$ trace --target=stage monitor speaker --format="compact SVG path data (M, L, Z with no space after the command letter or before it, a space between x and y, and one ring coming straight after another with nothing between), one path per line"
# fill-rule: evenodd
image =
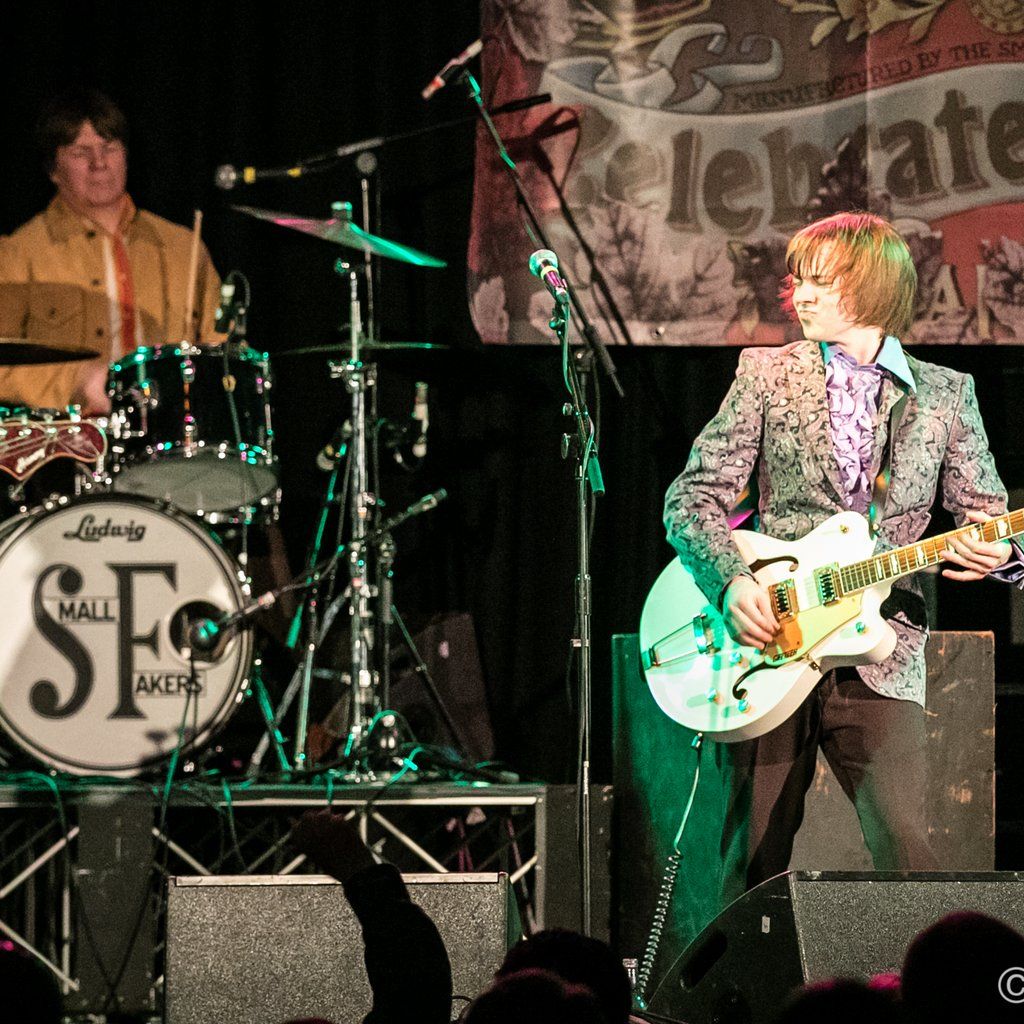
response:
M789 872L764 882L733 903L699 934L664 976L650 1001L652 1011L683 1021L699 1021L705 1024L755 1024L772 1021L793 989L805 983L839 976L867 978L878 973L899 971L909 943L917 933L952 910L981 910L1024 932L1024 874L1015 872L953 873L907 873Z
M170 878L168 890L165 1024L263 1024L295 1018L323 1017L337 1024L359 1024L371 1007L371 995L365 972L361 931L338 882L322 875L294 876L211 876ZM518 918L506 874L404 875L412 897L433 919L446 945L452 967L454 994L472 998L489 984L509 945L519 936ZM401 947L401 936L395 936L395 957L414 957L417 951Z

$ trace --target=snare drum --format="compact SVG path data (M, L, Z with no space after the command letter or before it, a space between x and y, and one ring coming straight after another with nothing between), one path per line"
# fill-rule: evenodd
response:
M0 527L0 620L4 625L4 642L0 647L0 727L36 761L75 775L133 776L160 762L174 750L184 723L184 750L203 744L230 714L245 691L253 644L249 633L238 633L194 663L197 693L186 708L191 676L187 637L192 623L240 610L248 593L236 565L194 519L142 499L100 494L15 519Z
M188 349L172 346L141 348L112 365L109 386L112 403L113 490L163 500L212 523L237 523L251 520L257 512L274 513L278 499L278 472L273 452L269 392L271 384L268 357L243 345L229 344Z

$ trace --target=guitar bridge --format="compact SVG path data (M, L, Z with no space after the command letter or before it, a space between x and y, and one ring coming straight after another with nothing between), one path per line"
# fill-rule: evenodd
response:
M777 619L789 618L798 611L798 604L795 584L793 580L789 579L773 585L770 590L770 598L774 614Z

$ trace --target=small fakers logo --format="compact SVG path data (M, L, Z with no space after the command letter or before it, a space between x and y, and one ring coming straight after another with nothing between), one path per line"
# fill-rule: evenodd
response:
M134 520L124 523L116 523L109 517L100 524L92 513L83 516L75 531L66 531L63 535L64 539L71 540L79 540L87 542L97 542L110 538L125 538L129 543L142 541L145 535L146 527L142 524L136 524Z

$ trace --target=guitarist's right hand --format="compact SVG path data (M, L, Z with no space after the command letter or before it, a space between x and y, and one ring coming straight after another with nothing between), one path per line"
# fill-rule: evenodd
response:
M741 575L734 578L726 588L723 600L723 614L726 625L733 638L745 645L764 649L772 640L779 629L779 625L774 615L768 592L750 576Z

